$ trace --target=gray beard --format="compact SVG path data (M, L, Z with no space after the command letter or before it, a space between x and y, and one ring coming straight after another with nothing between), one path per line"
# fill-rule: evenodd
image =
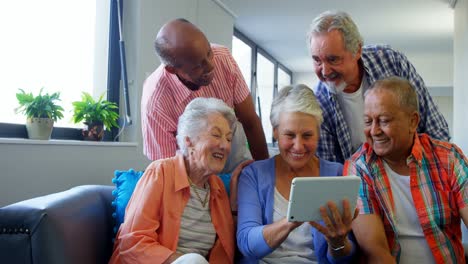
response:
M344 80L337 85L334 84L336 83L330 82L325 82L325 84L328 89L331 93L337 94L342 93L347 86L347 84Z

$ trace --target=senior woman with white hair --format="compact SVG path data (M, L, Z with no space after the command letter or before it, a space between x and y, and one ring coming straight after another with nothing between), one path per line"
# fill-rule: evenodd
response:
M267 160L257 161L244 168L239 178L238 189L238 217L237 244L243 256L240 263L347 263L353 260L355 249L354 242L348 238L352 221L357 214L351 212L349 201L343 200L344 211L341 215L336 205L332 202L327 203L328 209L324 206L321 210L324 226L316 222L305 223L297 222L288 222L286 216L292 179L296 177L342 176L342 164L326 161L317 157L316 151L320 133L319 131L322 120L322 112L313 92L310 88L304 85L286 86L280 90L278 96L273 100L270 118L273 128L274 138L278 141L279 154Z
M223 169L231 148L232 127L236 120L235 112L221 100L212 98L197 98L188 104L184 112L179 118L177 140L180 151L175 157L151 162L137 185L126 209L125 219L119 230L115 241L114 250L110 263L209 263L233 263L235 249L234 226L228 195L220 178L215 175ZM233 193L236 193L236 186L231 186Z

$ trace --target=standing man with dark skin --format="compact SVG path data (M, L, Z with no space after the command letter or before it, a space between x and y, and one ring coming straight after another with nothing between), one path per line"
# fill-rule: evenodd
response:
M450 140L447 122L432 99L421 77L405 55L385 45L365 45L357 27L349 15L343 12L332 12L328 11L321 14L312 22L308 35L308 41L315 72L319 80L315 93L323 111L324 121L321 126L321 134L317 154L323 159L342 163L354 153L365 140L363 129L363 94L375 81L391 76L398 76L409 80L417 93L419 104L420 121L417 129L418 133L426 133L433 138L446 141Z
M234 133L231 155L223 172L232 172L241 161L252 157L256 160L268 159L268 151L262 125L254 109L253 101L248 88L238 67L228 49L222 46L210 43L202 32L194 25L184 19L177 19L168 22L159 30L154 45L162 63L145 81L143 89L141 107L144 153L151 160L157 160L175 155L177 148L175 135L178 118L192 99L199 97L212 97L220 99L233 108L239 121L233 129ZM248 139L251 155L247 149L245 137Z

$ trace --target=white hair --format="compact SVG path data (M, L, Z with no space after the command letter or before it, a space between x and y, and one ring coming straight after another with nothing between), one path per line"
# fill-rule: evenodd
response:
M185 141L186 136L193 141L196 141L198 137L207 126L207 118L212 114L221 114L226 120L231 130L237 119L235 115L234 110L221 100L214 98L206 98L200 97L192 100L186 107L182 115L179 117L176 137L178 146L181 152L184 156L188 156L188 150Z
M342 34L345 45L345 49L355 55L363 44L363 39L356 25L348 14L344 12L334 11L327 11L322 13L317 17L313 21L311 25L307 34L307 39L310 51L311 40L312 40L314 34L317 34L329 32L333 30L339 30Z
M293 86L286 86L279 91L277 96L273 101L271 110L270 119L273 128L276 128L279 124L279 117L281 113L288 112L299 112L311 115L317 120L319 127L323 120L322 111L314 93L309 87L303 84L298 84Z

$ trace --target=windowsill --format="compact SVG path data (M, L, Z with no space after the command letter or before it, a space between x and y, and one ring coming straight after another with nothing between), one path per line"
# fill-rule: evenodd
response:
M99 141L101 142L93 141L67 140L58 140L54 139L48 140L35 140L31 139L13 138L0 138L0 144L15 144L38 145L53 145L76 146L90 146L123 147L136 147L139 145L135 142L119 142Z

